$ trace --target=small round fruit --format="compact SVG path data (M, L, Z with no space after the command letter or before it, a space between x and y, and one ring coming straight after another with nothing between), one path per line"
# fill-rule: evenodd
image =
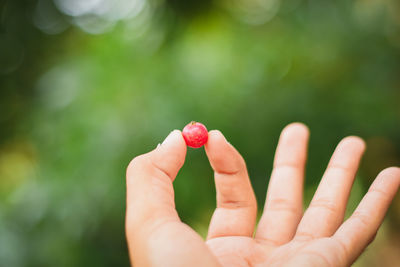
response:
M188 147L198 148L202 146L207 142L208 138L208 133L207 129L203 124L198 122L192 121L182 129L182 134L186 143Z

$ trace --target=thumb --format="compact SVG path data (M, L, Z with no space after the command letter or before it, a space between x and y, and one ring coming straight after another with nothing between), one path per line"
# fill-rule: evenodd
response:
M183 137L181 131L177 130L173 130L167 137L163 142L163 143L150 153L151 160L155 168L159 170L169 177L173 182L178 172L184 163L185 159L186 153L187 148Z
M134 158L130 163L127 169L127 175L126 179L127 185L127 226L146 221L148 223L154 222L162 219L175 220L179 220L175 207L174 198L174 192L172 183L184 162L186 154L186 145L181 133L179 130L173 130L167 137L162 144L152 151Z
M130 257L134 266L191 266L195 264L199 266L219 266L218 262L200 237L190 228L181 222L175 209L174 194L172 183L184 162L186 154L186 144L180 131L174 129L161 145L149 153L136 157L129 165L127 171L127 199L126 232Z

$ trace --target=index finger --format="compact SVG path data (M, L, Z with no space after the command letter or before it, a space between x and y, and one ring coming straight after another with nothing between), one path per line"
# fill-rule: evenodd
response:
M247 171L246 165L244 160L240 154L225 138L220 131L214 130L209 132L209 138L205 147L207 155L214 172L217 197L217 207L213 214L209 228L208 239L225 236L253 236L257 210L257 203Z

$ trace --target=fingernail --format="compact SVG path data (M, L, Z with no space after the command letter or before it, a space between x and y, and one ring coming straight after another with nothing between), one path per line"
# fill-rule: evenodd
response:
M174 137L176 130L175 130L171 132L165 139L162 143L161 145L165 145L171 142L173 142Z
M226 143L230 144L230 143L222 133L221 131L217 130L214 131L218 132L219 135L223 138Z
M161 144L159 142L156 148L159 148Z

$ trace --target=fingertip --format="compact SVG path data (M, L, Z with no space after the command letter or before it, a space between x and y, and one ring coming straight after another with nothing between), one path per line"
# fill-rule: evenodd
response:
M228 143L228 142L223 134L218 130L210 130L208 134L208 140L206 144L205 145L206 149L211 146L211 147L222 143Z
M307 126L302 123L295 122L288 125L282 130L277 147L274 162L274 166L283 165L293 165L303 169L306 161L307 154L307 150L309 135L309 131Z
M183 143L184 145L184 139L180 130L174 129L176 130L171 131L165 139L161 144L162 145L176 144Z
M348 136L344 138L343 138L339 144L342 145L350 146L358 149L362 151L365 151L366 147L366 143L365 142L361 137L357 136Z
M209 133L209 137L207 142L205 145L205 150L208 157L211 165L215 171L220 172L235 172L239 169L243 169L244 161L239 152L230 144L222 133L218 130L210 130Z
M294 135L299 136L303 136L306 138L308 138L310 134L309 128L304 124L300 122L295 122L288 124L282 131L282 135L286 136L290 136Z
M386 175L398 177L400 178L400 167L393 166L391 167L386 168L380 172L380 175Z
M222 135L222 133L218 130L214 129L209 131L209 135Z
M286 127L295 127L305 129L303 130L308 131L308 126L305 124L301 122L291 122L293 123L289 123Z
M181 167L184 162L187 148L184 140L180 130L173 130L167 136L162 143L158 143L155 149L147 153L137 156L131 160L127 167L126 171L127 177L134 169L143 168L149 165L150 160L157 163L158 161L162 165L175 165Z
M381 179L390 183L391 184L393 184L398 187L400 186L400 168L398 167L393 166L391 167L386 168L379 173L377 177L379 177L376 179Z
M184 139L180 130L173 130L158 147L149 153L152 161L154 165L166 172L173 181L179 170L183 165L185 160L187 149Z
M158 148L160 150L170 150L174 152L181 151L187 152L186 151L187 147L181 131L176 129L172 131L169 134L161 144Z
M206 154L210 157L214 157L218 154L218 157L223 157L227 155L232 153L236 153L236 149L230 144L220 130L210 130L209 133L208 140L206 144L205 143L205 148Z

